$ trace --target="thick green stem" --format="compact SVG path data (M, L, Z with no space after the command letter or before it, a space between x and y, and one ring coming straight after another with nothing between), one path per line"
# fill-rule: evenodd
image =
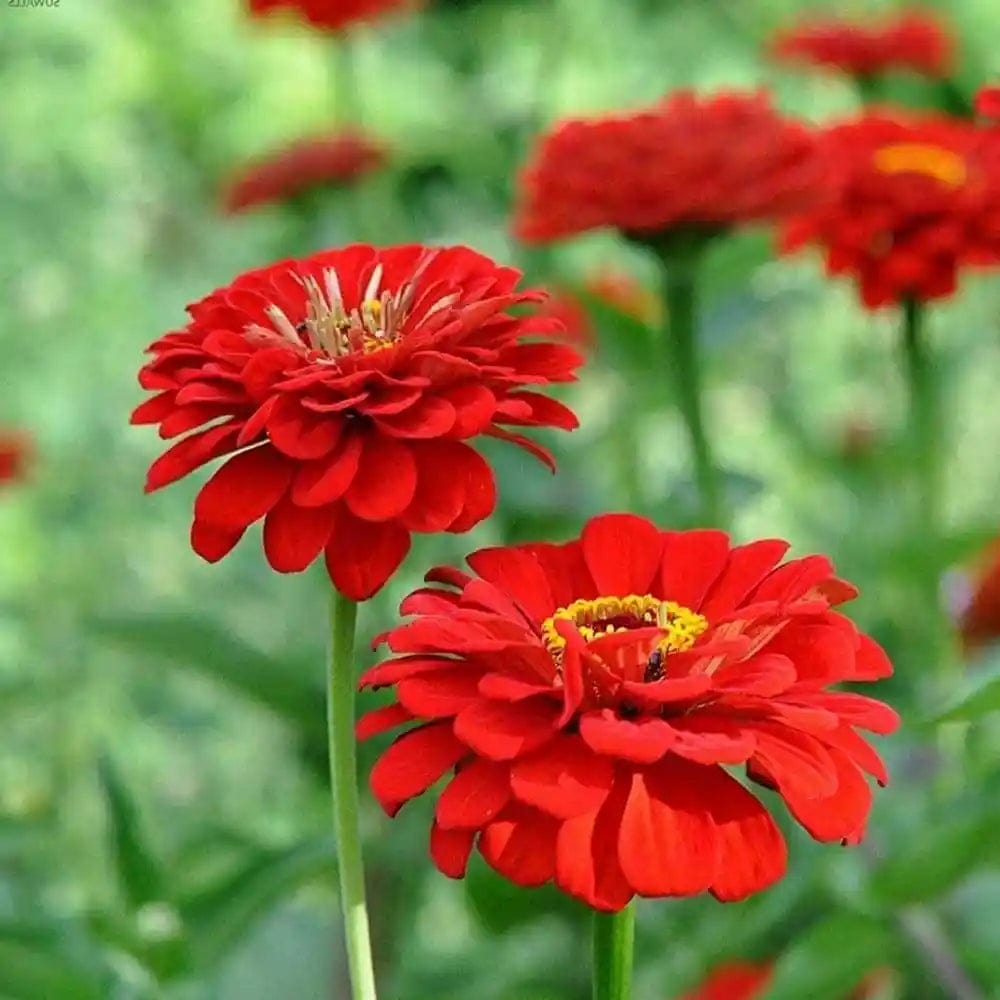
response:
M691 240L686 246L661 251L665 280L664 289L667 314L664 339L668 352L666 363L673 375L677 403L688 432L691 448L695 481L699 496L702 519L709 526L725 528L727 521L720 482L704 424L702 393L702 377L697 335L697 282L705 244Z
M334 821L345 937L353 1000L376 1000L374 974L365 893L364 873L359 826L359 804L354 733L354 704L355 676L353 661L357 605L334 590L330 608L330 647L327 684L328 734Z
M615 914L595 912L593 918L593 1000L630 1000L631 994L634 936L634 912L631 904Z

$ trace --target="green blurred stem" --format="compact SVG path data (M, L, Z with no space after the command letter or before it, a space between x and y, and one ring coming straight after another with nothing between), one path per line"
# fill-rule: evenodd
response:
M726 527L726 518L718 472L715 465L705 427L703 412L701 359L699 353L697 323L698 307L697 296L700 267L707 244L706 236L695 235L687 239L678 238L659 246L660 257L664 270L664 295L667 312L663 338L667 352L666 363L674 379L677 402L689 436L696 484L699 496L702 519L707 526Z
M376 996L359 825L359 803L354 733L355 716L354 707L355 675L353 667L357 605L334 590L330 606L330 649L327 680L328 734L334 822L346 945L353 1000L376 1000Z
M932 546L937 541L939 518L941 478L940 469L941 441L939 407L932 361L924 333L924 309L917 300L910 298L903 302L903 349L910 400L910 423L914 469L917 477L918 505L921 532L927 545Z
M618 912L612 914L594 911L593 919L593 1000L629 1000L631 993L634 938L634 907L630 904Z
M853 78L863 105L869 105L878 103L881 97L881 85L878 76L867 74L869 75L857 75Z

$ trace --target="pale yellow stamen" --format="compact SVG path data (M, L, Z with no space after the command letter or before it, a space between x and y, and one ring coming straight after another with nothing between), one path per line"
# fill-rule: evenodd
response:
M935 145L918 143L901 143L883 146L874 153L874 166L879 172L889 175L909 173L931 177L946 186L954 188L962 186L967 178L967 167L964 159L955 152Z
M604 596L591 600L578 600L555 611L541 626L541 636L546 647L555 657L560 658L567 642L557 631L556 624L559 620L571 622L587 642L600 636L642 627L658 627L664 634L656 648L662 653L683 651L691 648L697 639L708 628L708 622L703 616L673 601L664 601L647 594L621 597ZM632 619L635 624L615 624L615 619Z

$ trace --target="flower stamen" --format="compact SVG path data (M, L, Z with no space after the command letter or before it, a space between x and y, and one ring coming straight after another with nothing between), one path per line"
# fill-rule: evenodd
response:
M899 143L882 146L874 153L874 167L881 173L891 175L910 173L929 177L948 187L961 187L967 179L967 167L964 159L957 153L936 145L921 143Z

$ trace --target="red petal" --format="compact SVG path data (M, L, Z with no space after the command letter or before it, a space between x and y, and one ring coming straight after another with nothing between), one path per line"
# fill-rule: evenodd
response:
M833 577L834 566L826 556L813 555L804 558L791 561L777 568L766 577L753 593L752 598L754 602L777 600L784 603L803 597L814 587Z
M370 783L373 793L388 814L394 815L400 806L412 798L423 793L467 754L467 748L454 736L450 724L435 723L412 730L398 737L375 763L370 776Z
M597 811L609 794L614 781L614 766L610 760L595 755L578 736L568 735L555 740L532 755L518 759L510 771L510 784L517 798L559 819L570 819L576 816Z
M614 912L623 908L633 896L633 891L625 876L618 859L618 844L623 812L628 796L629 780L619 780L600 811L582 815L563 823L560 828L556 844L556 883L562 890L599 910Z
M181 478L202 465L231 450L240 427L236 420L192 434L176 443L154 461L148 470L145 487L147 493L161 488Z
M751 757L756 748L756 741L752 733L738 723L722 717L694 713L669 720L670 725L677 733L677 738L671 749L672 753L700 764L734 764L743 763Z
M564 607L578 599L591 599L598 596L598 592L584 560L581 546L577 541L562 545L539 543L521 546L522 550L529 552L535 557L546 576L556 607Z
M752 760L763 765L767 773L776 783L783 795L789 794L805 798L823 798L834 792L837 781L836 768L826 748L814 737L779 724L755 723L751 727L758 745Z
M222 528L195 520L192 524L190 538L193 550L206 561L214 563L220 560L232 550L242 537L245 532L243 528L234 529Z
M290 395L281 395L271 411L266 424L269 438L277 449L292 458L302 460L318 459L329 454L337 444L348 421L336 414L318 415L303 409L298 399Z
M468 555L466 562L482 578L496 585L503 592L515 599L530 617L539 623L550 615L556 608L544 572L534 557L516 547L483 549Z
M469 438L482 433L491 424L496 405L496 397L487 387L474 383L466 383L449 387L442 391L442 396L450 402L456 411L456 421L450 432L450 436L457 439Z
M696 530L690 531L665 533L663 537L660 579L660 592L663 598L672 600L692 610L700 608L706 593L721 573L727 561L730 549L728 535L718 530Z
M406 556L410 546L409 533L397 524L389 522L377 524L356 519L343 507L337 506L332 535L326 549L326 565L333 584L343 595L357 601L366 600L381 589Z
M767 654L779 654L791 660L800 681L820 680L830 682L851 677L855 668L856 658L854 637L834 625L803 624L793 620L765 647Z
M362 716L357 722L355 728L355 738L359 741L366 740L405 723L413 719L413 715L402 706L398 704L391 704L371 711Z
M351 484L358 470L363 445L361 433L347 431L341 438L332 454L323 459L300 466L293 485L292 498L300 506L306 507L323 506L340 498Z
M382 522L398 516L408 507L415 494L417 479L417 465L410 447L392 438L371 434L366 436L358 470L344 497L353 514L367 521Z
M321 553L329 540L333 528L335 507L331 506L322 508L305 508L296 506L287 495L268 514L264 522L263 540L264 550L269 563L276 571L284 573L300 572L308 567Z
M700 609L701 613L710 619L736 608L782 557L789 548L788 543L778 539L767 539L736 547L731 550L727 564L721 575L711 588Z
M440 795L436 804L435 813L437 825L446 829L458 828L479 829L492 822L509 800L511 796L510 765L475 758L466 766L462 767Z
M416 404L396 415L375 418L375 424L386 435L403 438L437 438L447 434L455 426L456 414L454 407L445 399L425 395Z
M490 701L484 699L458 713L454 726L455 734L474 751L490 759L501 761L514 759L546 743L556 735L555 721L559 713L558 705L547 699L536 699L514 704Z
M891 707L875 699L851 692L832 691L811 693L800 698L803 704L831 712L838 716L842 721L852 726L883 735L887 735L896 731L900 724L900 717Z
M447 530L462 513L466 496L466 477L456 473L465 457L461 445L451 441L414 442L410 447L417 466L417 480L414 494L409 505L400 517L400 521L408 530L429 533Z
M652 763L664 756L676 740L676 733L666 722L657 718L640 718L633 721L618 718L611 709L603 709L597 712L589 712L580 719L580 733L587 745L598 754L641 763Z
M194 511L196 520L219 527L241 530L262 517L282 499L292 475L294 465L271 447L263 446L237 454L218 469L202 488L196 497Z
M796 683L797 677L795 668L791 660L781 655L769 654L755 656L749 660L724 664L713 676L714 687L721 690L751 694L763 697L772 697L782 693Z
M707 811L711 804L701 790L701 780L704 772L712 769L668 758L649 770L634 773L622 820L618 849L619 861L627 879L637 893L647 896L679 896L695 894L707 890L718 873L719 838Z
M436 824L432 825L430 837L430 855L435 865L442 873L451 878L459 879L464 877L469 857L474 844L475 832L471 830L444 830Z
M462 445L462 451L455 454L453 474L464 482L464 501L461 514L449 525L448 530L454 533L461 533L469 530L492 513L496 505L496 487L492 469L483 457L468 445Z
M850 679L872 681L886 678L892 675L893 671L892 664L883 648L870 637L863 633L859 635L860 643L855 652L855 666L853 674Z
M482 669L469 664L458 663L452 670L431 672L401 680L397 686L397 696L402 704L417 716L425 718L440 718L453 716L470 705L480 701L478 683L483 674Z
M392 685L405 678L432 671L453 669L458 661L450 657L405 656L384 661L370 668L361 675L358 682L358 689Z
M832 748L829 752L837 772L837 786L834 794L821 798L807 798L782 788L781 793L792 815L815 839L826 842L848 839L863 829L871 807L872 795L870 787L856 765L842 751Z
M518 702L530 697L552 691L552 685L545 683L534 683L506 675L495 673L488 673L483 676L479 683L479 690L481 694L490 699L511 702Z
M643 595L650 592L654 575L660 563L662 548L661 535L657 528L648 521L630 514L608 514L593 518L585 525L581 538L583 556L600 594L622 596L632 594Z
M479 850L487 862L497 871L516 884L526 887L540 886L553 877L555 865L555 842L558 829L557 822L528 807L511 805L502 818L486 827L479 839Z
M871 775L883 786L888 785L889 777L884 761L871 745L861 736L847 725L841 725L837 730L823 734L822 738L825 743L841 751L859 767Z

